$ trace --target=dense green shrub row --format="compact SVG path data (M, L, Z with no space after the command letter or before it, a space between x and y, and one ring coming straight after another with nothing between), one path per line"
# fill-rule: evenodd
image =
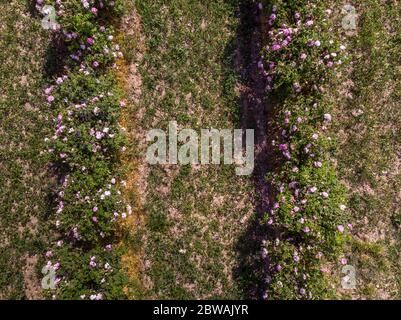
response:
M53 84L45 89L46 101L54 111L54 135L48 138L48 151L59 176L59 189L55 193L56 207L50 221L54 223L55 244L45 253L46 264L50 270L55 271L55 288L47 290L50 295L57 299L118 299L126 297L123 291L125 279L121 272L120 261L121 251L115 244L118 219L123 219L131 212L123 203L119 189L118 154L124 147L124 138L120 133L118 122L120 108L124 106L121 92L119 92L113 70L115 59L122 55L117 45L113 44L113 29L111 24L121 15L123 8L120 1L94 0L43 1L37 0L37 6L40 11L44 5L52 5L56 10L56 25L53 26L54 40L64 45L68 50L62 74L57 75Z
M330 156L335 147L335 141L328 135L328 128L333 120L330 111L332 107L325 91L335 78L338 71L346 60L345 48L333 36L332 13L325 2L317 1L285 1L277 0L258 3L259 9L266 20L267 30L259 67L260 72L265 79L268 99L276 101L278 110L274 122L275 136L272 145L281 161L276 170L268 174L267 179L271 185L274 194L270 212L266 213L262 223L268 227L268 235L263 245L262 256L268 266L267 289L263 297L270 299L314 299L331 297L327 275L342 265L347 264L347 260L342 255L342 249L348 229L353 227L345 223L346 196L345 189L338 179L335 167Z

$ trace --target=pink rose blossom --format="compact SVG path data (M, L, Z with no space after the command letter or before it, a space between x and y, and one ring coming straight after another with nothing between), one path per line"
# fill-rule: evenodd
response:
M327 199L329 196L330 195L326 192L322 192L321 195L323 198Z
M318 190L317 189L316 187L313 187L309 188L309 190L310 193L314 193Z

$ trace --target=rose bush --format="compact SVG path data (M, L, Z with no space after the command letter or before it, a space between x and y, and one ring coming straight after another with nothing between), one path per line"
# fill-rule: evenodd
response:
M53 83L44 90L46 103L50 104L54 111L54 134L46 139L48 143L48 150L59 177L59 186L55 193L55 211L51 218L54 225L54 243L45 254L45 264L56 273L55 288L48 290L48 294L57 299L119 299L127 297L123 291L126 279L120 268L121 249L116 246L118 221L130 214L130 208L123 203L121 196L121 174L118 170L119 154L124 148L125 139L121 133L118 122L123 97L118 88L115 75L113 71L115 59L122 55L117 44L113 44L114 34L112 23L116 22L123 9L122 2L101 0L97 1L43 1L37 0L37 6L40 11L44 5L51 5L55 8L57 25L53 29L53 40L64 44L68 52L61 74L56 75Z
M325 92L328 85L332 84L341 67L347 60L345 49L333 35L333 26L330 17L332 13L325 3L306 1L265 1L258 4L260 12L266 26L265 44L258 64L260 73L265 79L268 98L276 101L278 105L273 125L277 134L271 143L281 161L277 169L267 175L267 179L272 188L272 203L262 222L267 227L268 235L263 243L262 258L267 266L267 287L263 298L284 299L314 299L331 297L327 275L338 265L346 264L346 260L342 255L342 249L346 236L347 229L353 227L346 224L345 208L347 199L345 189L339 180L331 156L336 147L335 140L328 135L328 128L333 120L330 113L332 106Z

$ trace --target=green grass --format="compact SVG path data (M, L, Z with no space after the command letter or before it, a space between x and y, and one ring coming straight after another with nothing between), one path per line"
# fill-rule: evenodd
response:
M399 82L401 72L399 59L401 52L401 25L399 18L401 7L397 1L390 1L384 4L380 1L370 0L357 5L357 11L359 15L359 26L356 34L347 38L349 48L352 52L354 64L348 76L353 82L346 90L351 94L347 100L343 97L338 110L341 121L338 129L341 136L341 145L339 157L339 168L348 187L351 198L351 221L354 225L355 240L350 245L350 263L357 267L358 283L355 298L400 298L400 286L399 255L400 241L398 220L401 206L399 190L401 185L399 161L400 153L401 113L400 108L401 88Z
M50 125L47 116L49 111L42 101L41 91L45 81L43 74L48 40L39 20L31 16L25 1L21 0L6 1L2 0L0 4L1 8L0 29L0 147L0 206L0 299L22 299L40 296L40 287L35 278L36 271L35 264L26 264L35 261L34 256L42 252L44 235L43 222L48 212L47 194L50 181L43 154L45 135Z
M247 226L239 222L249 211L251 204L247 198L251 188L250 181L246 178L241 179L235 175L233 166L210 166L196 167L187 166L151 166L148 181L148 191L146 204L147 224L143 234L144 261L149 262L145 272L148 285L148 296L154 298L182 299L199 298L240 298L244 287L236 279L235 273L238 267L239 255L235 248L242 231ZM141 125L143 129L167 128L168 121L177 120L179 128L192 128L196 130L203 128L236 128L239 107L234 91L236 77L231 67L234 50L233 43L238 20L235 15L236 9L235 1L197 1L175 0L166 5L164 0L145 1L137 1L136 5L140 16L147 47L141 70L143 79L142 98L138 107L146 107Z

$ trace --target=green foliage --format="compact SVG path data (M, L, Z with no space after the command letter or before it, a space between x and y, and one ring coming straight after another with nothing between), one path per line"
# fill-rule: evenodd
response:
M338 265L345 239L346 222L344 214L345 205L347 201L345 189L338 179L336 170L331 161L332 152L337 148L335 142L328 134L328 127L332 121L331 106L324 94L324 86L330 84L344 58L342 53L344 49L336 39L332 39L330 20L323 4L312 4L308 1L275 1L276 7L267 5L268 36L259 69L267 79L270 98L278 101L276 116L272 122L277 134L272 144L282 162L267 178L273 189L277 191L272 208L264 217L263 224L268 226L269 235L264 245L264 254L270 261L269 273L272 277L267 289L266 297L277 299L320 299L329 297L334 293L330 292L325 269L333 264Z
M59 176L59 188L55 194L56 212L51 216L51 221L56 227L54 237L55 246L46 252L47 265L56 271L56 289L47 292L58 299L117 299L126 298L123 289L127 281L120 264L121 250L115 247L118 220L130 213L128 207L124 206L121 196L118 170L119 154L124 147L125 140L120 131L118 122L122 105L122 94L118 89L114 72L109 68L117 56L121 55L118 45L113 45L113 30L111 23L121 15L121 1L97 1L86 8L81 1L70 0L57 5L52 1L47 2L57 7L60 29L55 30L55 38L61 38L66 45L69 54L64 73L55 78L55 84L45 89L46 99L54 113L54 134L46 139L48 144L48 152Z

